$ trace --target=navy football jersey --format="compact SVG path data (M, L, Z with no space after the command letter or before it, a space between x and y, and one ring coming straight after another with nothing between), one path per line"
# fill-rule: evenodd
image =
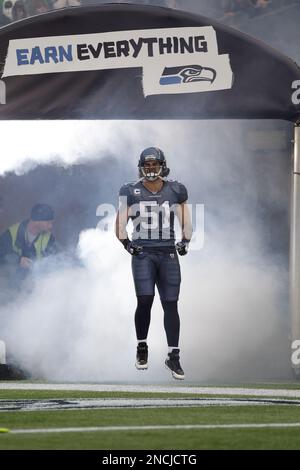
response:
M119 193L120 199L120 207L127 205L129 208L129 216L132 220L134 229L132 239L139 242L144 246L151 246L174 245L175 238L174 221L177 206L188 200L187 188L184 185L176 181L169 180L165 180L162 189L154 194L142 184L140 180L134 183L129 183L122 186Z

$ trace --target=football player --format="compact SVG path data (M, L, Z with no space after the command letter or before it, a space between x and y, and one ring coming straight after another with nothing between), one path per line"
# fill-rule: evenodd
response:
M147 338L156 285L164 312L164 325L168 346L168 354L165 364L175 379L184 380L184 372L180 363L179 335L180 327L180 321L178 311L178 301L181 279L180 267L177 254L182 256L187 254L192 232L191 219L187 204L188 194L184 185L176 181L166 179L169 173L163 150L153 147L144 149L140 156L138 164L139 177L138 181L126 184L121 187L119 194L120 200L116 223L116 235L125 248L132 256L132 269L137 299L137 306L135 314L135 323L137 342L136 368L140 370L148 369L148 353ZM181 241L175 244L175 235L174 224L176 216L181 226ZM129 218L133 223L133 230L132 239L128 238L127 225Z

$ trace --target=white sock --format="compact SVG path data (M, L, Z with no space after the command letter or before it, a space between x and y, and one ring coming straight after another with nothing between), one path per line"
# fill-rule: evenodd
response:
M179 350L179 347L177 346L175 347L168 347L168 353L170 353L175 349Z
M137 340L137 344L139 344L143 342L147 343L147 339L143 339L141 340Z

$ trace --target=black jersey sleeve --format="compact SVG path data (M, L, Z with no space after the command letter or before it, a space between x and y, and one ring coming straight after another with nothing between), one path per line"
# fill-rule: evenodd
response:
M129 208L133 203L132 198L132 194L130 190L130 184L124 184L120 189L119 194L120 202L124 205L126 200L126 203ZM127 198L127 200L124 199Z
M179 204L186 202L188 198L188 193L186 188L182 183L178 183L179 186L178 201Z
M177 204L181 204L187 201L188 197L188 193L186 188L185 185L182 184L175 180L168 180L169 183L171 188L176 195L176 202Z

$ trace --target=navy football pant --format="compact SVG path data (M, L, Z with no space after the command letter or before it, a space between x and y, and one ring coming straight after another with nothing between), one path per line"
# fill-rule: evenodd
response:
M150 295L154 296L155 290L155 285L157 286L161 300L162 301L178 301L181 279L180 267L176 251L175 250L171 252L144 252L136 256L132 256L132 270L134 281L136 294L137 296L146 295Z

